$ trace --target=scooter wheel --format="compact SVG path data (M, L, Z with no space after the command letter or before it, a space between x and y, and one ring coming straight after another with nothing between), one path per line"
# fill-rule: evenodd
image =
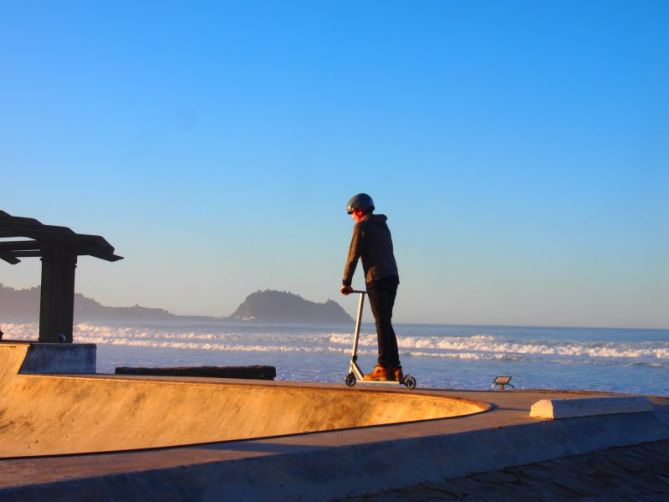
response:
M415 389L416 385L416 380L413 376L409 375L407 375L404 379L404 384L407 388L411 390Z
M345 382L347 386L352 387L356 384L356 378L354 374L352 372L348 374L345 379Z

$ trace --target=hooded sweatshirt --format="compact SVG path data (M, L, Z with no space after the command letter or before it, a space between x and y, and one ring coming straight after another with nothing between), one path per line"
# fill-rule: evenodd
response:
M386 277L398 277L398 271L393 252L393 246L390 231L386 223L387 219L386 215L378 215L372 214L366 216L360 221L355 224L347 258L342 284L350 287L359 257L361 258L367 284Z

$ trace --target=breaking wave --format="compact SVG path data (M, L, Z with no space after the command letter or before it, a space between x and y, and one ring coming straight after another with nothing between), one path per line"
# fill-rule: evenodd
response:
M421 388L458 388L489 389L493 376L503 374L513 375L516 388L547 388L600 390L669 396L666 374L669 369L669 330L614 330L531 328L398 325L397 329L401 359L406 371L417 376ZM120 366L244 365L267 364L277 367L277 379L340 383L348 370L353 339L352 334L345 329L308 326L272 326L243 323L174 323L113 325L78 323L74 329L75 342L98 344L97 372L112 373ZM364 325L359 343L358 356L363 371L372 366L377 354L377 342L372 325ZM37 340L39 329L37 324L4 324L0 326L5 333L4 340Z
M398 343L402 357L471 360L498 360L502 361L543 360L549 362L591 362L606 361L660 368L669 367L669 341L616 342L586 341L581 342L546 340L514 340L500 335L476 334L471 336L398 336ZM352 333L319 332L316 328L294 332L286 329L255 331L247 326L238 329L234 326L217 326L209 330L185 330L181 327L159 327L115 326L80 323L74 327L74 338L81 343L93 343L103 345L201 351L269 353L273 352L350 353L352 344ZM38 324L3 324L6 339L35 340L38 334ZM374 354L377 346L376 334L362 334L359 343L359 354Z
M669 359L669 343L663 342L616 343L598 342L538 342L534 341L524 342L506 341L490 335L476 335L468 337L398 337L398 343L400 350L404 349L408 354L418 357L452 357L464 359L490 358L497 359L518 359L524 356L560 356L602 358L644 358ZM376 346L376 335L361 336L360 344L364 346ZM350 343L350 336L332 335L330 341L334 344ZM423 349L418 352L411 349Z

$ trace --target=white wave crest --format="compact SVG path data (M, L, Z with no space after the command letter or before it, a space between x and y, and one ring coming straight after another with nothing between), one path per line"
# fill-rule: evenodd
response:
M112 326L81 323L74 326L74 339L79 342L118 346L167 348L185 350L236 352L326 352L345 353L350 352L353 340L352 333L328 333L308 332L304 333L240 332L233 329L207 332L149 327ZM468 360L515 360L540 357L558 361L566 358L635 361L645 363L656 361L663 366L669 359L669 342L599 342L509 341L499 337L483 334L472 336L399 336L398 345L402 354L410 357L441 358ZM22 324L3 324L5 339L26 340L36 340L40 329L37 323ZM358 343L362 353L374 355L377 345L376 334L362 334Z
M669 359L669 344L660 342L644 342L640 344L622 343L567 343L511 342L500 340L488 335L477 335L469 337L421 337L407 336L398 338L398 345L400 349L407 349L408 353L419 354L426 357L440 357L439 350L447 353L521 355L588 357L595 358L646 358ZM377 346L376 335L362 335L359 344L368 347ZM351 343L351 338L344 335L330 335L331 344L338 344ZM436 352L412 352L411 349L429 349ZM468 356L457 356L463 359ZM445 353L440 355L448 357Z

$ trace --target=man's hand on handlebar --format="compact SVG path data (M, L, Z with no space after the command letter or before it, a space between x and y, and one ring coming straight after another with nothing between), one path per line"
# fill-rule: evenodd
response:
M346 295L348 295L352 293L353 292L353 288L350 286L346 286L342 285L340 288L340 290L341 294Z

